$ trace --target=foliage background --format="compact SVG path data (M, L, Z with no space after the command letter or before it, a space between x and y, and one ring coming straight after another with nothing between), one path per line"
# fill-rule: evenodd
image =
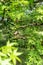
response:
M14 51L16 47L17 49L18 47L18 53L21 52L22 52L24 53L20 55L22 56L18 56L20 57L20 59L19 60L18 57L16 58L20 61L21 58L22 64L21 62L20 64L17 60L17 63L14 59L15 57L11 60L13 60L13 62L11 61L9 63L9 65L17 65L15 64L20 65L43 65L43 0L0 0L0 50L1 48L0 53L1 51L3 53L6 55L6 58L5 56L3 60L3 56L2 58L1 53L0 54L0 57L3 61L4 60L8 59L8 56L10 58L10 59L14 56L12 55L12 57L9 56L9 55L7 56L6 53L8 54L9 53L10 53L9 51L7 52L6 51L5 49L5 52L3 52L3 49L2 49L5 45L5 48L8 41L9 39L9 44L13 43L12 44L14 43L13 47L14 47ZM12 49L13 48L10 49L11 51ZM13 51L11 52L13 54Z

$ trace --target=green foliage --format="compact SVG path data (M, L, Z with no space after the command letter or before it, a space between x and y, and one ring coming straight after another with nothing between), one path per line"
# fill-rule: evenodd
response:
M4 65L2 64L7 65L16 65L16 61L17 59L20 63L21 61L18 56L22 54L23 53L17 52L18 49L12 46L14 46L14 43L10 43L8 40L7 45L4 46L0 48L0 65Z
M0 0L0 65L43 65L43 0ZM21 53L22 51L23 53L24 54ZM18 49L18 53L17 51ZM21 56L19 56L20 54ZM20 57L20 59L18 58ZM21 62L22 60L22 64Z

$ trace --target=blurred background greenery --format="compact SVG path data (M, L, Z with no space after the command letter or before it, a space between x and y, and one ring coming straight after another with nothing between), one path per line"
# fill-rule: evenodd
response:
M43 65L43 0L0 0L0 65Z

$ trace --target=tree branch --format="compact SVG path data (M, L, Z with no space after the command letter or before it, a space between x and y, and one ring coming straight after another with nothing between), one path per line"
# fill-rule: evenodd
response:
M32 23L34 24L29 24L20 26L17 28L25 28L29 26L42 26L43 24L43 23Z

